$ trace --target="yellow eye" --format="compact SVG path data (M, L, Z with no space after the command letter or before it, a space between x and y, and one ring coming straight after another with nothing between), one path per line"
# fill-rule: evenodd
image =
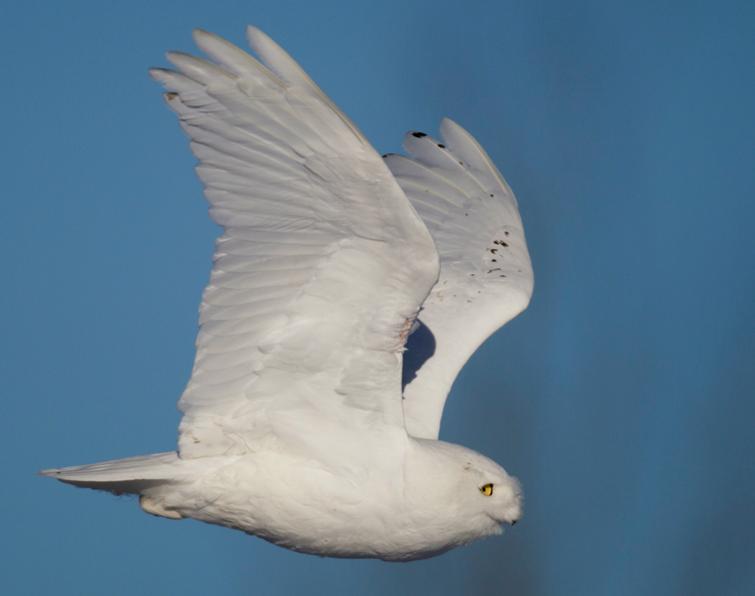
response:
M494 486L492 483L488 483L480 487L480 492L485 496L490 496L493 494Z

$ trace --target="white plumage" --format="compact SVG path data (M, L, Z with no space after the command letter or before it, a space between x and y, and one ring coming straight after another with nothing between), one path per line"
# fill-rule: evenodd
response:
M152 69L151 75L167 87L166 100L190 138L213 220L224 228L215 250L211 279L202 297L195 369L178 405L184 414L180 425L178 451L43 472L67 483L119 493L136 493L145 511L175 519L187 517L237 528L289 548L322 555L407 560L429 556L500 530L500 523L514 523L522 513L519 484L491 460L466 448L437 440L443 406L457 372L485 338L527 306L532 290L532 273L515 196L475 140L451 120L441 123L442 144L419 132L406 135L407 156L379 156L356 128L282 49L257 29L248 28L249 42L264 64L217 36L197 30L194 40L213 62L178 53L167 54L176 70ZM414 339L433 344L427 354L412 359ZM402 397L402 362L407 336L412 336Z
M423 304L419 319L431 332L435 343L435 353L421 367L404 391L407 431L414 436L436 439L446 398L458 373L475 350L495 331L526 308L533 290L533 276L522 225L513 193L488 157L471 135L451 120L445 119L440 125L442 144L423 133L414 132L406 135L404 146L411 158L393 154L386 156L388 165L433 236L441 261L440 278Z

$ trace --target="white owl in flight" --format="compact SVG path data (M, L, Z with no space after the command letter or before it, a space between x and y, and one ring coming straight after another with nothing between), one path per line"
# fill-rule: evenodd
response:
M190 518L238 529L295 551L335 557L369 557L399 561L429 557L485 536L501 533L502 524L514 524L523 513L520 484L491 459L464 447L437 440L444 402L460 369L485 338L527 307L533 288L532 270L515 196L474 137L448 118L440 124L441 142L419 132L408 133L403 144L408 156L378 155L352 122L331 102L295 61L262 32L250 26L247 38L261 61L213 34L197 30L193 37L210 61L179 53L167 54L176 70L154 69L150 74L168 89L165 99L189 137L213 220L224 229L216 244L211 277L202 297L195 366L179 405L182 414L177 451L44 471L46 475L77 486L137 495L145 512L173 519Z

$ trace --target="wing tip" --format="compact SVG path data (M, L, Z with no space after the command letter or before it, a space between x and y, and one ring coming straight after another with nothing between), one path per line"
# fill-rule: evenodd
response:
M465 134L471 136L470 133L454 120L447 116L446 116L441 119L439 127L440 135L445 141L449 135L455 133L460 133Z
M195 44L205 52L204 46L215 42L224 42L225 40L221 37L213 33L201 28L194 28L192 31L192 38Z
M410 155L414 155L415 151L412 149L421 146L417 143L429 143L436 146L441 149L447 149L446 145L427 133L421 131L413 130L407 132L404 136L402 146Z
M147 70L149 77L158 82L162 82L162 76L166 69L159 67L151 67Z
M245 31L247 40L254 51L260 54L260 48L266 45L278 46L269 36L256 26L250 24L246 26L246 30Z

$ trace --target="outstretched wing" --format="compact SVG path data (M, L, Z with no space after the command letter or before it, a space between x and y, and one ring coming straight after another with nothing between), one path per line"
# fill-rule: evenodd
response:
M266 66L222 38L196 30L194 40L213 62L178 53L167 54L177 71L153 69L151 75L167 87L166 99L189 137L213 220L224 228L217 242L211 278L202 298L196 358L191 378L178 405L184 414L180 427L179 446L181 458L247 452L251 441L306 429L316 423L321 433L346 426L353 430L403 424L400 383L402 352L407 330L438 275L438 258L431 236L382 160L355 127L281 48L257 29L248 28L249 42Z
M441 268L439 280L424 303L408 345L404 368L404 408L408 433L418 437L437 438L446 398L459 371L474 352L491 334L527 307L533 288L533 275L523 228L514 194L484 151L471 135L451 120L444 119L440 128L442 144L421 132L407 134L404 145L410 157L390 154L385 157L387 164L431 232L440 256Z

